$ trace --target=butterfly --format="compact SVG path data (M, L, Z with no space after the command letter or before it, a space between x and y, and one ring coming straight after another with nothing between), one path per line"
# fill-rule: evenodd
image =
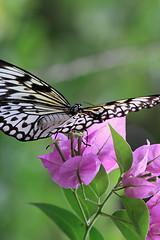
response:
M132 98L110 102L100 105L83 108L81 104L76 104L72 107L62 94L52 87L32 74L22 69L0 59L0 128L5 134L12 136L21 141L30 141L48 137L59 132L63 133L67 133L74 130L79 131L85 130L93 124L96 123L100 123L108 119L125 116L130 112L135 112L145 108L150 108L160 103L160 95L155 95L143 97Z

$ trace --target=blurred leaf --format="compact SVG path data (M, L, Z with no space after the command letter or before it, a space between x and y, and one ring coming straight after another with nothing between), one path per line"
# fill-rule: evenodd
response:
M97 212L98 208L98 206L96 204L92 203L89 201L84 199L84 195L83 194L82 189L80 186L77 190L77 195L84 211L86 218L89 219L93 214ZM63 189L65 195L69 203L72 208L81 219L83 220L82 213L81 213L79 205L77 201L74 193L69 189ZM85 186L83 185L85 192L87 198L93 201L97 202L98 200L97 196L95 194L92 189L88 186Z
M114 146L115 151L117 159L117 162L121 170L121 173L123 173L129 170L132 164L133 158L132 152L130 147L128 143L124 140L122 136L117 133L111 126L110 123L109 125L111 132L113 140Z
M97 195L99 197L101 197L106 191L108 187L109 183L109 181L107 173L104 167L103 166L102 164L100 168L100 169L93 181L90 184L90 185L93 190Z
M56 223L59 227L70 239L75 240L82 240L85 232L85 227L83 222L72 213L67 210L61 208L50 204L38 203L33 203L31 204L37 207L41 210Z
M104 240L104 239L100 232L98 231L100 230L98 230L94 227L93 226L89 234L89 240L94 240L92 239L100 240Z
M121 232L126 239L133 240L141 240L141 238L137 233L132 225L126 222L125 221L131 222L130 221L130 220L126 211L127 210L119 210L115 212L114 212L113 216L115 216L123 220L126 220L124 221L123 221L113 218L111 218L112 220Z
M141 239L145 239L146 236L148 231L149 223L149 214L148 209L145 203L142 199L136 199L130 198L124 195L120 197L127 212L130 219L130 220L135 228L135 229L141 238Z

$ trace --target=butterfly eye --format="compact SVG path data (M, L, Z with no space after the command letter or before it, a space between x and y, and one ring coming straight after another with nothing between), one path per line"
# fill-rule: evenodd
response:
M82 112L80 111L84 109L83 108L81 104L77 104L77 102L75 105L71 107L70 112L73 116L74 115L79 112Z

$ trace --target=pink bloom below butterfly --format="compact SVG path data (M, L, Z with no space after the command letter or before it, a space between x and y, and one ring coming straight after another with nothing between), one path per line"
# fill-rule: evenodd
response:
M71 140L66 136L60 133L58 134L57 139L62 139L59 142L59 146L65 160L64 162L61 156L54 145L53 152L39 157L44 165L44 167L48 168L51 177L53 181L64 188L78 188L80 184L80 180L83 184L87 185L93 180L99 170L102 163L108 173L119 166L114 159L116 157L114 149L113 142L108 124L109 122L113 128L120 134L125 138L125 117L120 118L115 118L104 122L100 124L95 124L90 127L87 132L87 136L83 137L83 140L81 146L81 155L76 155L72 157L71 150ZM74 140L73 149L75 149L77 154L78 148L78 140L76 137ZM87 142L86 146L83 142Z

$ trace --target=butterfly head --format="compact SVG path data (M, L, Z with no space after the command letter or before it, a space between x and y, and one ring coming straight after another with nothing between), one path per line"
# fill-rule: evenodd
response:
M76 103L75 105L71 107L70 112L73 116L74 115L78 113L78 112L82 112L80 111L84 109L83 108L82 104L78 104Z

